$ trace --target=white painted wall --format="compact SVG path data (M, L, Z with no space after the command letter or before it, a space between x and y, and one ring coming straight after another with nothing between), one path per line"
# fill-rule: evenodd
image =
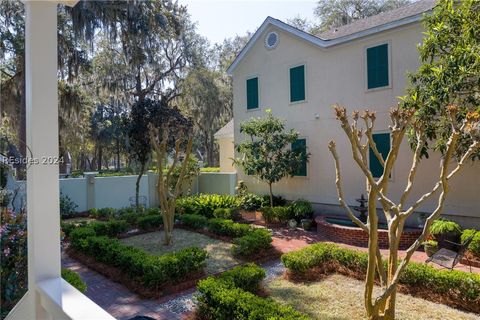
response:
M68 179L60 179L60 190L62 194L66 195L78 206L76 210L82 212L88 210L87 197L87 178L70 178Z
M109 177L95 177L95 197L94 206L97 208L102 208L106 207L119 208L127 207L131 206L130 198L135 196L135 185L137 177L135 174L131 176ZM149 204L148 183L148 175L143 175L140 181L140 196L145 197L147 206Z
M287 120L287 129L294 128L300 132L300 136L307 139L307 147L311 154L307 177L286 178L274 186L274 192L292 200L301 197L325 206L338 204L334 176L334 164L327 147L329 140L336 140L344 178L346 200L351 205L357 205L355 199L365 192L364 179L352 159L347 139L334 117L331 105L337 103L346 106L349 111L367 108L377 112L376 132L388 131L388 109L398 103L397 97L403 95L407 82L406 71L415 71L420 64L416 47L422 40L422 28L419 23L376 34L327 49L321 49L273 27L268 28L233 72L234 116L235 122L235 144L243 139L239 131L240 124L253 117L264 116L267 108L272 109L273 115ZM480 163L468 167L453 181L444 212L467 226L480 226L480 203L478 199L478 189L480 178ZM386 43L390 43L391 87L366 91L365 47ZM438 176L439 156L434 155L422 164L417 175L417 183L410 199L416 198L433 187ZM306 64L306 102L289 104L289 68L300 64ZM404 142L392 179L390 194L396 200L404 188L411 161L411 149ZM246 79L257 75L259 79L259 110L246 110ZM267 193L267 185L239 173L239 179L246 181L250 190L260 193ZM267 51L263 43L265 35L272 30L277 31L280 40L276 49ZM435 204L433 200L422 207L421 211L431 211Z

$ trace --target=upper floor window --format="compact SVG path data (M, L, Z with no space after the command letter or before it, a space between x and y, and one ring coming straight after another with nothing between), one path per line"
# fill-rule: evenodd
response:
M304 156L307 152L307 150L306 139L297 139L291 146L292 150L299 150ZM307 162L308 161L304 160L301 165L295 173L294 175L297 176L307 176Z
M301 65L296 67L290 68L290 102L296 102L305 100L305 65Z
M247 101L247 110L259 108L259 96L258 91L259 93L258 86L258 77L253 78L249 79L246 81Z
M371 89L389 86L389 63L388 44L383 44L378 46L367 48L366 52L367 58L367 88Z
M376 145L376 147L379 152L385 161L391 148L390 133L373 133L373 139ZM372 174L374 178L378 178L382 176L384 171L383 165L380 162L371 148L369 150L369 167Z

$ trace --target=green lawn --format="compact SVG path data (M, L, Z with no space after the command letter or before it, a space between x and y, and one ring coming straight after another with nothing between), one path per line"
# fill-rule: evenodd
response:
M267 284L268 289L275 300L291 305L296 309L309 315L314 319L329 320L339 320L364 319L363 298L363 282L337 274L333 274L320 281L306 284L294 283L281 278L275 279ZM404 320L441 320L480 319L477 315L466 313L449 307L444 305L431 302L418 298L398 293L396 318Z
M210 274L226 270L241 262L232 256L231 252L232 244L208 237L202 234L182 229L174 229L173 244L170 246L163 246L163 231L148 233L127 238L121 240L124 244L140 248L150 253L157 255L161 255L169 252L173 252L188 247L196 246L206 250L210 256L207 260L206 272Z

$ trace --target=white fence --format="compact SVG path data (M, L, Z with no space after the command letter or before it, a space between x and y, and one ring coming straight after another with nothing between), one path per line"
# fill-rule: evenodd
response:
M102 208L106 207L121 208L130 206L134 203L135 193L136 175L126 176L102 177L96 177L94 173L86 173L85 177L60 179L60 190L62 194L67 196L78 206L76 210L80 212L86 211L92 208ZM236 173L220 173L202 173L193 181L191 186L185 189L185 193L189 193L193 194L200 193L234 194L236 183ZM141 201L146 207L157 207L159 204L156 189L158 175L150 171L141 178L139 193Z

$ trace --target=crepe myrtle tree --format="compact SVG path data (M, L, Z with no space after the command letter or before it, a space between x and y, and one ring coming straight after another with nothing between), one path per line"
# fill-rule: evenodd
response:
M182 191L182 187L189 178L189 165L193 142L192 128L193 124L191 120L182 115L178 108L168 106L168 104L161 102L157 104L157 109L149 125L150 140L156 155L158 175L157 190L163 220L164 230L164 245L168 245L172 244L172 239L174 223L174 217L176 206L176 200ZM163 164L167 163L169 155L173 160L164 173Z
M242 168L246 174L254 176L267 183L269 187L270 205L273 208L273 198L272 185L287 176L293 176L300 168L303 163L308 161L310 154L303 150L293 149L289 146L299 138L299 133L295 130L285 131L285 121L274 117L270 109L266 110L266 117L260 118L254 118L241 124L239 131L249 137L245 141L240 143L235 146L237 152L243 155L241 158L234 159L234 164Z
M422 122L415 118L415 110L396 107L390 111L391 149L385 160L377 148L372 134L375 124L375 113L366 110L361 114L354 110L350 121L345 108L337 105L335 109L336 116L349 141L353 158L360 171L365 175L368 195L368 221L364 223L354 216L350 208L345 202L342 185L342 175L339 158L334 141L330 141L329 148L334 160L336 171L336 186L340 204L346 211L351 220L369 235L368 248L368 263L364 293L364 302L368 319L394 319L396 294L399 278L414 253L425 239L432 222L440 216L448 193L451 179L459 173L462 168L478 150L480 145L480 114L476 112L468 112L463 120L458 120L459 107L451 104L444 109L449 116L450 135L440 162L438 181L433 187L409 206L405 206L413 187L423 148L427 139ZM413 158L405 189L396 203L391 199L388 191L391 174L407 130L413 132L415 139ZM421 205L426 201L433 198L439 191L437 206L427 218L421 234L415 242L407 249L405 257L399 260L398 251L400 239L407 218ZM378 244L378 221L377 204L379 202L388 225L389 243L389 254L385 270ZM383 167L383 174L376 180L368 166L367 155L370 148ZM455 163L455 156L460 139L469 136L471 143ZM378 296L373 295L374 283L377 273L383 288Z

